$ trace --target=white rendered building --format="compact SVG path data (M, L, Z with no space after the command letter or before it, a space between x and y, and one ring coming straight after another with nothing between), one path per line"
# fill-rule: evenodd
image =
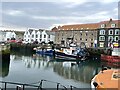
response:
M29 29L25 31L24 36L24 42L27 43L33 43L34 41L38 41L38 43L44 42L47 43L50 41L53 41L54 43L54 37L55 39L54 32L48 31L50 30L36 29Z

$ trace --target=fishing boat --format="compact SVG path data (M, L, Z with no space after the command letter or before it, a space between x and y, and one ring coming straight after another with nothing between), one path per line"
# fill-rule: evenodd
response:
M96 75L95 76L91 81L91 86L92 90L110 90L108 89L113 90L120 90L119 84L120 78L120 70L118 69L103 69Z
M89 55L89 54L86 50L85 48L73 47L70 47L66 48L61 48L61 50L57 50L59 51L55 50L55 58L59 59L70 60L79 60L83 61L86 60Z
M53 54L53 49L50 47L44 47L46 48L41 47L37 47L32 49L35 50L37 54L45 55L49 55L52 56Z
M112 63L115 63L120 64L120 48L118 43L113 43L112 54L113 55L107 55L101 54L101 60L104 61Z

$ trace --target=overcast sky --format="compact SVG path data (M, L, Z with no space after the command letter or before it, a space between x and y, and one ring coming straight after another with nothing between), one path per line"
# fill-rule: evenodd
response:
M90 0L55 0L53 1L48 1L42 2L44 1L37 2L39 1L33 2L29 1L25 2L3 2L2 0L2 7L1 5L0 15L2 15L1 22L2 20L2 27L23 28L25 29L30 28L37 28L50 29L55 26L60 25L67 24L71 24L90 23L94 23L106 20L109 20L110 18L114 19L118 19L118 1L120 0L99 0L99 3L98 1L90 2Z

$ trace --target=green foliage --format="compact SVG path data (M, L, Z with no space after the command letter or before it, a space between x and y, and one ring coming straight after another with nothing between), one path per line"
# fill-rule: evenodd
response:
M10 53L10 50L8 49L4 50L2 50L2 54L6 54Z

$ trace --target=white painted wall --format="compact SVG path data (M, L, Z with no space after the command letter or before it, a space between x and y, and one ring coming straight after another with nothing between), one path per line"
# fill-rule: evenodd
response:
M33 29L31 33L30 32L29 30L25 31L24 36L24 40L26 40L26 42L33 43L31 40L36 41L36 38L39 43L43 42L48 43L50 41L54 41L55 36L51 34L50 33L50 38L48 38L49 36L46 32L46 30L42 30L38 29L40 30L36 29ZM37 34L38 37L36 37ZM41 38L41 42L40 40ZM25 36L26 36L26 37L25 38ZM29 36L31 37L28 37ZM40 38L40 36L41 36L41 37ZM28 42L28 40L29 40L29 41Z
M12 38L16 38L16 36L15 32L6 32L5 39L6 42L8 38L11 39Z
M26 42L30 43L31 41L31 36L29 31L27 29L24 34L24 38L23 36L24 40L24 42Z
M5 41L5 35L6 33L2 31L0 31L0 42Z
M46 31L43 31L42 34L42 42L48 43L47 42L47 35ZM45 36L45 37L44 38L44 36Z

